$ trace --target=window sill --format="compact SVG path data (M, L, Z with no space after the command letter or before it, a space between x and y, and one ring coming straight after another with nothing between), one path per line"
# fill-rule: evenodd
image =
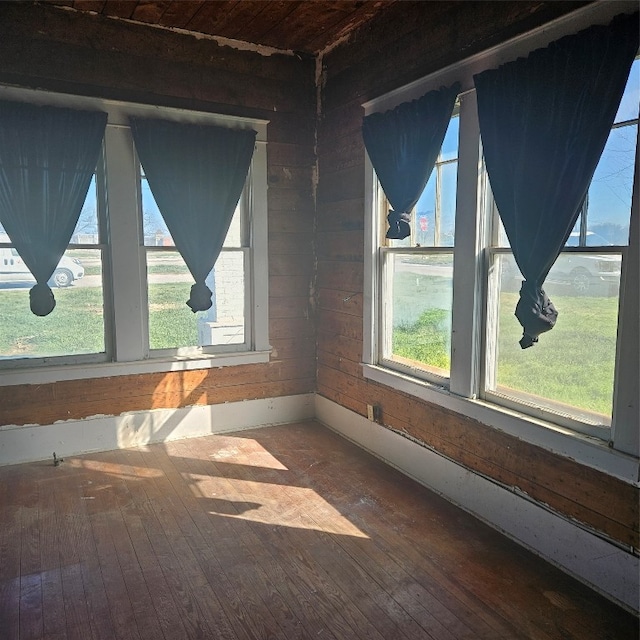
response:
M177 356L130 362L117 362L70 365L42 366L10 370L0 372L0 387L23 384L45 384L60 381L75 380L152 373L195 370L239 365L265 363L269 362L270 356L270 350L265 351L237 352L193 357Z
M574 432L570 430L482 400L465 398L454 394L443 388L398 372L375 365L363 364L363 374L365 378L390 387L473 419L536 446L634 484L638 483L639 463L638 459L610 448L605 441Z

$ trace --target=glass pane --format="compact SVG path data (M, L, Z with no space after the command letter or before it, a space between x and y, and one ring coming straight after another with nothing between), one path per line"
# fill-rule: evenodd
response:
M446 132L441 149L439 161L443 161L456 159L458 155L459 124L460 120L459 115L452 117Z
M71 355L101 353L105 351L104 309L101 250L95 249L80 249L68 250L61 259L50 282L56 299L56 306L49 316L39 317L31 313L29 303L29 290L36 282L13 248L0 248L0 358L35 358Z
M615 122L623 122L628 120L637 119L639 115L640 91L640 59L636 59L632 65L627 83L617 114L615 118Z
M416 240L415 245L424 247L435 246L435 211L437 171L434 169L424 190L416 206L416 220L414 225Z
M146 179L142 172L141 179L142 213L143 219L144 246L175 246L173 240ZM223 246L226 248L242 246L241 221L240 202L236 209L228 232Z
M444 165L441 168L441 182L440 205L441 209L440 230L438 246L454 247L455 231L456 193L457 181L457 162Z
M99 244L100 241L99 236L97 195L96 178L94 174L74 232L71 239L71 244Z
M98 205L96 178L94 173L77 223L69 244L99 244ZM10 243L10 240L0 223L0 242Z
M591 183L588 196L586 246L627 245L629 240L629 228L636 150L637 124L615 128L611 132Z
M421 195L412 213L411 229L412 233L410 237L402 240L388 240L388 246L398 248L416 246L420 247L431 246L443 246L450 247L454 246L457 170L459 118L456 114L450 121L437 162ZM386 211L384 229L386 233Z
M385 323L385 344L390 344L390 353L382 354L387 358L445 376L449 376L451 344L451 327L453 254L433 254L429 255L395 254L388 256L388 272L384 284L392 290L383 292L384 299L392 302L386 310Z
M523 330L514 315L521 278L512 255L496 256L500 271L499 309L497 315L497 352L495 356L495 380L488 380L488 388L521 401L573 416L592 424L610 424L612 401L616 344L621 255L577 254L562 254L550 273L544 287L560 314L553 330L542 335L539 342L529 349L522 350L518 344Z
M244 255L242 251L222 252L212 272L207 279L207 285L213 293L213 305L208 311L195 313L186 305L193 279L179 253L170 251L147 252L148 293L149 305L149 340L151 349L172 349L176 348L244 343Z

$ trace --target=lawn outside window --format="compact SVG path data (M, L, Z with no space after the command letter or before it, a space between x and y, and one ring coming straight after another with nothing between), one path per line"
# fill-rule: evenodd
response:
M67 262L79 267L72 281L54 282L57 307L49 316L40 319L29 312L30 274L19 282L0 278L0 384L6 384L209 367L268 361L267 213L266 208L266 121L261 121L109 101L96 102L91 99L0 86L0 98L80 108L99 108L109 113L101 157L68 251L57 272L62 273ZM214 293L212 310L193 313L186 304L193 279L174 245L148 187L135 150L128 117L151 116L180 122L255 129L258 133L248 177L218 261L208 279ZM0 232L0 268L5 253L12 251L11 242Z
M382 231L387 202L367 158L367 216L365 264L364 376L494 425L525 439L618 473L623 465L616 451L638 457L637 407L629 409L629 389L638 388L637 333L637 283L627 271L637 264L638 168L636 162L640 60L634 62L623 101L576 226L543 287L560 312L557 326L529 350L521 350L517 342L522 330L513 314L521 279L496 211L482 156L472 75L596 23L606 24L622 8L588 7L545 27L365 104L365 114L386 110L457 80L462 87L455 112L457 139L457 180L451 190L439 189L455 207L455 243L438 242L420 235L431 228L419 203L412 215L412 234L403 247L388 244ZM435 184L445 184L440 163L432 174L435 209L440 205ZM438 162L448 160L450 151L445 140ZM592 447L605 447L594 462ZM637 464L630 464L628 475L637 476Z
M453 259L455 239L455 219L459 110L456 106L432 174L411 214L411 236L401 240L383 240L384 244L381 248L382 276L382 299L391 301L382 307L380 324L382 331L380 359L391 366L437 382L444 382L449 376L451 353L451 326ZM379 220L384 223L382 212L390 208L381 188L377 196L382 208ZM385 238L382 225L381 237Z

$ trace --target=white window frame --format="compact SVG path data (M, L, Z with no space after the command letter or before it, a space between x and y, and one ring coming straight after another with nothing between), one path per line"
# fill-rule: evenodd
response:
M149 105L130 103L12 87L0 86L0 99L28 102L34 104L106 111L108 116L101 158L106 179L103 185L98 180L99 198L108 208L108 237L100 239L103 244L90 247L103 250L103 285L105 310L105 345L107 353L14 361L10 360L0 363L0 386L143 373L199 369L270 361L268 330L267 126L268 121ZM181 122L254 129L257 133L255 147L248 180L243 193L250 221L249 245L244 253L246 270L245 343L243 350L211 347L196 350L148 351L148 311L146 273L146 255L140 211L139 164L129 124L131 116L162 118Z
M449 387L430 383L413 375L391 369L379 361L378 331L381 301L379 227L380 196L376 177L368 155L365 162L365 265L363 328L363 373L364 377L475 419L531 443L630 481L638 481L640 447L638 433L638 286L639 277L638 164L635 175L629 247L624 249L620 291L620 304L612 428L607 430L608 439L597 438L550 419L548 414L534 415L481 398L483 345L487 287L488 255L490 243L486 191L480 179L483 173L473 75L522 56L567 34L577 32L593 24L607 24L618 13L635 11L638 5L632 3L595 3L530 32L364 104L365 115L390 109L403 102L418 98L430 90L460 82L460 139L458 157L458 183L468 187L458 189L454 257L451 375Z
M379 333L383 335L377 354L377 361L384 366L422 379L436 385L445 387L449 385L450 378L446 372L428 364L409 361L405 362L399 357L393 358L392 347L392 329L393 315L391 305L379 304L377 320L380 328ZM408 245L391 246L391 242L385 239L379 248L378 257L381 267L381 274L377 299L385 301L384 291L391 291L393 287L394 256L410 254L420 256L451 255L454 264L456 239L454 236L454 245L444 245L440 244L416 246L416 228L417 220L414 207L412 214L411 232ZM442 217L441 201L442 183L442 167L455 163L459 167L458 153L455 158L442 160L440 150L433 171L437 174L435 186L434 238L439 240ZM386 214L391 207L379 183L376 183L376 199L380 233L387 229ZM456 103L451 119L455 117L459 119L461 104Z

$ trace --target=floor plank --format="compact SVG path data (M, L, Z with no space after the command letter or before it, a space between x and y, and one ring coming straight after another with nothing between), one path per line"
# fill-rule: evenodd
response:
M54 467L51 461L0 468L0 637L9 639L84 640L231 640L320 638L334 640L638 640L638 619L317 423L306 422L73 457Z

